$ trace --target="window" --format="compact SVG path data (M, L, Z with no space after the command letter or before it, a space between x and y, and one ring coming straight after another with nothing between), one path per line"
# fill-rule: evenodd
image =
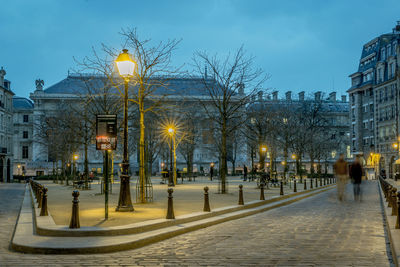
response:
M23 131L23 138L26 139L28 138L28 131Z
M29 122L29 116L27 115L23 115L23 122Z
M22 157L23 159L27 159L28 157L28 146L22 146Z

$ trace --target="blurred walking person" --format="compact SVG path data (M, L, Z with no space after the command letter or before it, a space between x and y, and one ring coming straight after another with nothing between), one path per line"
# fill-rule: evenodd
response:
M348 168L348 164L344 159L344 154L340 154L339 158L334 165L334 171L336 176L337 184L337 195L339 200L342 201L345 199L344 193L346 184L347 182L349 172Z
M356 201L361 201L361 185L363 169L360 163L359 157L356 157L353 163L350 167L350 177L352 181L353 185L354 199Z

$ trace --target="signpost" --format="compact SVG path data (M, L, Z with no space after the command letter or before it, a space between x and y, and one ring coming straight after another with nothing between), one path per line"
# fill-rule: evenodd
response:
M109 150L115 150L117 146L117 115L96 115L96 150L105 150L105 167L103 172L104 174L104 180L105 190L104 188L105 196L105 219L108 219L108 205L109 183Z

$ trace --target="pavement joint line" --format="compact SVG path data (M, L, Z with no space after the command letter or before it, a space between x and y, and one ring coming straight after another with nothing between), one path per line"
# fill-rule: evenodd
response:
M27 186L25 189L25 194L16 228L15 234L13 237L11 247L16 251L28 253L55 254L76 254L97 253L112 252L142 247L157 242L182 234L204 228L213 225L232 220L241 218L293 203L329 190L334 188L335 184L322 187L305 193L300 195L286 195L288 197L263 205L240 210L194 221L177 224L171 226L145 232L133 234L114 236L67 237L63 237L41 236L34 233L34 223L32 207L32 198L26 196L31 192Z
M383 193L379 180L377 184L380 197L382 210L386 219L386 221L385 226L388 234L393 261L395 266L399 266L400 248L400 229L395 229L396 221L396 217L398 216L392 216L391 213L391 208L387 207L386 202L383 197Z

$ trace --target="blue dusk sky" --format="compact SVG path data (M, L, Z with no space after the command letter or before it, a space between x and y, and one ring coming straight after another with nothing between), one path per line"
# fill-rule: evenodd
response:
M69 69L76 67L73 58L81 59L90 53L93 46L98 48L101 43L120 49L123 42L119 34L121 28L136 27L142 37L158 41L174 38L183 39L173 57L173 65L186 64L188 69L194 52L199 50L224 55L239 48L242 44L249 55L255 56L255 64L271 76L264 86L278 89L280 97L284 97L284 92L290 90L296 93L303 90L309 93L320 90L327 93L334 90L343 95L351 84L348 75L357 70L363 44L381 34L390 32L400 18L400 0L278 0L274 1L238 0L211 0L193 1L185 0L143 1L52 0L44 1L0 0L0 64L7 72L6 78L11 81L12 90L18 95L27 97L35 89L34 80L40 78L45 81L45 88L65 78Z

